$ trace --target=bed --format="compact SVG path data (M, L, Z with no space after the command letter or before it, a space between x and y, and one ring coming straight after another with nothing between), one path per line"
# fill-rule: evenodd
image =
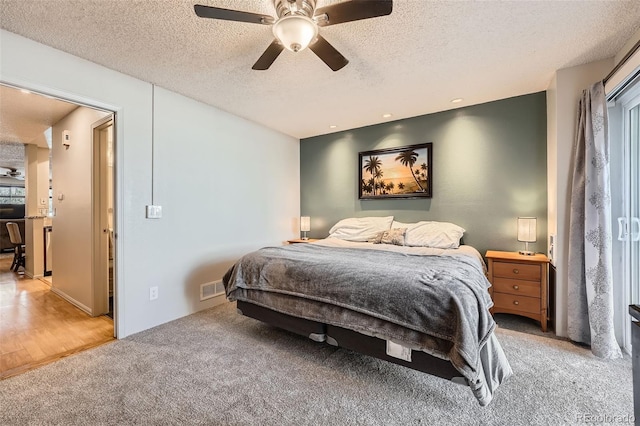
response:
M489 404L498 386L513 373L494 333L495 324L489 312L492 303L487 290L490 285L485 276L485 265L479 253L473 247L462 245L455 248L414 247L397 244L351 241L335 237L341 234L331 233L330 237L313 243L266 247L246 255L227 271L223 279L228 299L236 301L240 313L315 340L342 347L402 365L468 386L482 407Z

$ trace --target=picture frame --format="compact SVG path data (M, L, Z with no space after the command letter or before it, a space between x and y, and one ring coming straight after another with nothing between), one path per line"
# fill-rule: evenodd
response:
M395 198L401 199L432 198L433 176L432 158L433 154L433 143L425 143L393 148L359 152L358 165L359 170L358 181L358 192L360 200L386 199Z

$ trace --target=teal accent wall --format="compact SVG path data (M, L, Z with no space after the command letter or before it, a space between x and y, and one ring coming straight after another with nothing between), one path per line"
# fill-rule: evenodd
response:
M546 94L542 92L493 102L300 140L301 215L312 217L310 237L323 238L338 220L349 217L394 215L397 220L405 222L432 220L453 222L467 229L462 241L477 248L483 255L486 250L517 250L525 246L516 240L518 216L537 216L537 242L529 245L532 250L547 253ZM358 152L403 146L427 142L433 142L433 198L426 199L358 200Z

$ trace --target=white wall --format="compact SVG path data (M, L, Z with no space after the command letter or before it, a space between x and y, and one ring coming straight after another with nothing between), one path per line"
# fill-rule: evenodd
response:
M25 215L30 218L25 220L25 234L23 238L26 245L25 274L33 278L43 276L44 270L44 252L43 219L34 217L47 215L48 207L49 167L49 149L40 147L34 144L26 144L25 149L25 162L26 176L25 180L26 196ZM45 204L41 205L40 200L45 198Z
M43 215L47 215L49 210L49 185L50 167L49 156L50 150L47 148L38 147L37 150L38 165L37 174L38 178L37 183L37 192L36 196L37 210L37 214L41 216ZM27 195L31 197L32 193Z
M92 288L92 180L92 124L107 116L108 113L85 107L78 107L52 127L52 182L54 215L52 221L51 249L53 256L53 290L89 313L95 312ZM70 132L71 140L68 148L62 145L62 133L65 129ZM58 196L64 196L61 201Z
M548 165L548 234L557 236L555 249L556 283L556 317L556 335L567 336L567 304L569 219L573 161L572 157L578 104L582 91L607 75L613 67L613 58L557 71L548 89L547 105L548 123L547 145Z
M295 225L299 212L299 141L238 117L161 89L156 90L155 174L155 204L162 204L164 217L159 220L144 219L145 205L151 203L152 182L151 129L151 84L144 82L5 31L1 29L0 81L117 111L116 168L117 293L118 336L123 337L222 302L221 298L198 302L199 283L220 279L226 268L242 254L266 244L279 244L284 240L298 235ZM159 300L149 301L149 286L159 286Z
M24 147L25 169L25 181L24 181L26 193L25 206L25 215L30 216L37 215L37 197L40 166L39 168L38 146L33 144L26 144Z

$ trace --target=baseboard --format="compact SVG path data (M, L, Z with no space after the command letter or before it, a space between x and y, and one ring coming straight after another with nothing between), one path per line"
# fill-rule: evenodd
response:
M39 279L44 277L44 275L40 274L32 274L25 270L24 271L24 275L29 278L32 279Z
M38 279L40 280L39 281L43 283L51 288L52 287L52 283L48 281L43 277Z
M90 315L92 315L92 309L91 309L85 305L77 301L73 298L69 296L65 293L61 291L53 286L51 286L51 291L64 299L72 304Z

